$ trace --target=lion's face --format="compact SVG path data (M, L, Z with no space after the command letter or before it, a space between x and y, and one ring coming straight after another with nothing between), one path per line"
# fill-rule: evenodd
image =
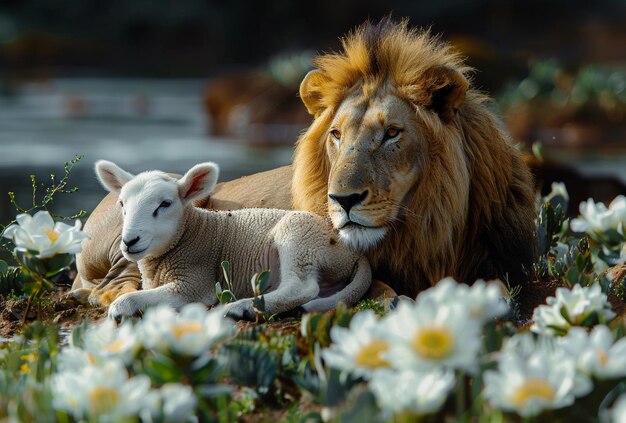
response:
M343 240L358 249L367 250L381 241L401 214L408 194L419 179L423 164L420 158L424 156L425 142L417 124L414 106L382 87L374 93L369 93L365 90L358 90L344 100L338 108L326 135L325 145L330 164L328 187L328 211L334 226L338 229Z

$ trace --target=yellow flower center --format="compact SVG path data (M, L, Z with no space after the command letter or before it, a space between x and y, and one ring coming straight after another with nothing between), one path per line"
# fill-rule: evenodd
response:
M372 368L391 367L391 364L386 359L382 357L383 353L389 350L390 346L386 342L379 340L374 340L362 348L355 357L355 363L361 367Z
M607 365L608 361L608 356L605 350L599 349L596 352L598 360L599 363L601 367L605 367Z
M60 236L60 234L59 232L55 230L50 228L46 228L45 231L46 236L48 237L52 244L53 244L57 241Z
M88 353L86 354L88 362L92 365L95 365L96 363L95 358L90 354Z
M548 401L552 401L555 396L555 392L554 387L543 379L539 378L530 378L520 385L513 393L510 400L512 404L518 408L525 406L530 399L539 399Z
M20 367L20 373L24 375L26 375L30 374L30 368L28 364L27 363L23 363Z
M203 326L199 322L191 321L186 322L182 322L175 325L171 329L174 336L178 339L186 335L190 334L194 334L203 332Z
M99 413L109 411L116 406L119 401L119 393L114 389L110 387L97 387L90 392L89 396L90 404L90 408L92 412Z
M454 349L455 345L455 340L450 330L444 327L430 327L426 328L420 329L414 337L412 345L415 352L423 358L437 360L447 357Z
M20 359L23 361L34 361L36 360L36 356L34 353L30 353L28 354L27 354L20 356Z
M103 347L104 350L112 353L116 353L120 351L121 351L125 344L123 340L121 339L120 339L116 341Z

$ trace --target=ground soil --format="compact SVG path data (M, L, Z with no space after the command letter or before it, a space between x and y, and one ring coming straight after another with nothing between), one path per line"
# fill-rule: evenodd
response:
M106 317L106 310L101 308L94 308L78 304L70 297L66 295L69 290L69 286L65 287L58 287L56 291L47 293L40 299L31 305L26 320L24 316L28 302L27 298L4 297L0 296L0 338L9 338L20 332L24 321L28 323L37 320L59 324L62 330L69 330L84 321L97 321ZM519 324L523 327L529 325L534 308L543 303L548 296L553 296L559 285L557 281L535 280L522 289L517 299L520 305ZM269 325L271 331L297 331L299 327L299 315L286 315ZM626 304L623 299L613 292L609 297L614 310L619 316L626 317ZM626 275L626 264L613 268L610 272L614 280L622 280ZM237 329L245 329L256 325L256 322L238 322Z
M28 299L24 297L17 298L13 297L6 298L0 295L0 338L10 338L19 332L23 326L36 320L58 324L62 330L69 330L84 321L96 321L105 317L105 310L80 305L65 295L70 288L59 288L55 291L46 293L40 299L33 301L24 320L24 315L28 306Z

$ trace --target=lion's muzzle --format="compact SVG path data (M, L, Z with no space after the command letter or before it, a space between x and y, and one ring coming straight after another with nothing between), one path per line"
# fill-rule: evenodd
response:
M354 193L346 195L342 195L329 193L328 195L331 200L339 204L348 215L353 206L364 201L368 195L368 191L366 190L361 193Z

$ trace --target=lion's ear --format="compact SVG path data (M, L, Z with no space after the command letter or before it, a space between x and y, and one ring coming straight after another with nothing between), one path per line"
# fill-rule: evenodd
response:
M423 82L425 90L425 106L436 112L445 123L451 122L454 116L464 100L469 84L467 80L461 73L456 70L446 66L437 66L425 72L423 76Z
M323 86L330 80L321 70L311 70L304 78L300 86L299 94L308 112L316 118L322 113L325 108L322 104L322 98Z

